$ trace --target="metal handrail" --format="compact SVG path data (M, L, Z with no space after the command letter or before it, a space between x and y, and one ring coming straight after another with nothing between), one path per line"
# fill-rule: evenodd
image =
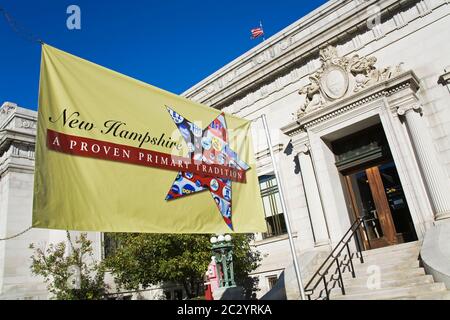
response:
M360 263L364 263L364 259L362 253L362 247L358 233L362 224L368 243L370 249L371 247L366 226L366 222L376 219L365 217L363 217L356 220L347 231L332 251L311 278L305 287L305 292L309 301L315 292L315 291L322 282L324 287L319 293L319 299L325 290L325 297L322 298L329 300L331 290L335 288L337 284L340 288L343 295L346 295L342 274L346 271L347 266L351 272L353 278L356 278L353 260L354 255L351 251L349 245L352 238L355 239L357 250L357 258L359 254ZM339 261L340 258L344 249L346 249L349 261L346 262L346 255L343 260ZM336 265L336 267L328 280L327 277L332 266Z

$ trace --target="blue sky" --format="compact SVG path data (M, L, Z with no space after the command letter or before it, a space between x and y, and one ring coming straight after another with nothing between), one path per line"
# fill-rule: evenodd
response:
M4 7L20 24L47 43L66 51L104 66L177 94L181 93L223 66L260 43L260 39L250 40L250 29L259 25L259 20L263 21L264 29L267 36L271 36L322 4L326 0L301 1L297 0L223 1L191 1L173 0L169 1L119 0L115 1L99 0L75 0L71 1L55 0L30 1L26 0L0 0L0 6ZM31 109L37 109L40 54L40 45L25 40L14 32L0 15L0 104L4 101L10 101ZM73 3L81 8L81 30L70 30L66 27L67 7Z

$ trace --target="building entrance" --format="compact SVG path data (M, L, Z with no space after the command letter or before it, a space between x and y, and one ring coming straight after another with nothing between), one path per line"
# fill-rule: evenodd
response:
M348 198L349 211L352 212L352 221L358 217L368 217L362 239L366 250L381 247L417 240L417 237L406 199L396 167L391 155L388 144L380 124L339 140L332 143L337 160L336 164L342 175L344 188Z

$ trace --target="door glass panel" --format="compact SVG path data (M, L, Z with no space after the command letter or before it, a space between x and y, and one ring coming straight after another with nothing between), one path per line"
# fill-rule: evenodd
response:
M355 199L355 205L357 205L357 214L361 217L365 217L369 218L374 219L367 222L366 224L369 241L383 237L383 233L379 222L377 213L368 180L367 175L365 171L360 172L356 173L349 176Z
M413 223L402 187L398 173L395 166L394 161L386 164L379 166L380 173L385 190L395 227L397 232L403 235L404 241L412 241L417 240Z

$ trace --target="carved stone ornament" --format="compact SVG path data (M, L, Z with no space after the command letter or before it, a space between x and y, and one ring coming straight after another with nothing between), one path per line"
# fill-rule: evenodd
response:
M309 76L310 83L299 90L299 94L305 96L305 102L300 108L297 113L297 120L307 113L323 107L327 104L342 98L347 95L358 92L370 86L391 78L402 72L400 64L395 67L379 68L375 67L378 58L373 57L360 57L357 54L350 58L339 56L335 47L329 46L320 51L320 57L321 67L316 72Z
M5 102L0 108L0 125L2 124L1 122L5 119L12 113L17 109L17 104L12 103L8 102Z
M26 129L36 129L36 123L37 122L33 121L22 119L19 125L19 127Z
M323 92L327 98L333 100L342 98L347 92L349 84L349 78L347 73L345 69L339 66L335 65L325 70L320 80L320 86Z
M9 102L5 102L0 108L0 114L4 115L8 115L13 112L13 111L17 109L17 104Z

